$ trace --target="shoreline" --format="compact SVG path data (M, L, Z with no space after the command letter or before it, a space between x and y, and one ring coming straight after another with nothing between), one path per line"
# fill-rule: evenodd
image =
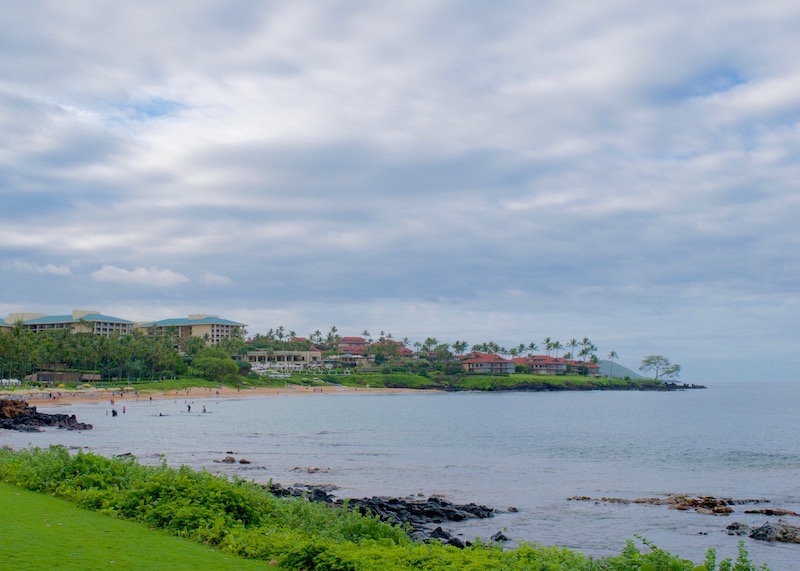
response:
M296 385L288 385L284 387L253 387L242 389L224 386L215 389L202 387L193 387L171 391L140 392L133 390L121 390L102 388L87 390L38 390L34 389L0 392L0 398L23 400L31 405L42 406L64 406L80 403L93 403L108 402L113 399L114 403L121 404L151 400L167 400L179 398L205 399L301 396L314 396L348 394L401 394L439 391L402 388L375 388L334 386L312 387Z

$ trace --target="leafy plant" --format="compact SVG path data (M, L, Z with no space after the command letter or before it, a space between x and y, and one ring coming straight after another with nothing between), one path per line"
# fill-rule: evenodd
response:
M736 563L726 560L716 566L716 554L710 549L703 565L698 566L660 549L646 540L639 538L649 551L642 554L631 540L616 557L592 558L568 549L522 544L510 550L476 541L471 547L460 549L438 543L413 543L404 530L343 507L334 508L302 498L276 498L255 483L221 477L186 467L143 466L131 459L109 458L82 452L72 454L62 446L18 451L0 448L0 480L33 490L67 499L82 507L130 520L240 556L264 560L277 560L283 569L304 569L350 571L419 569L431 571L445 569L473 571L488 569L563 571L764 571L752 565L742 542Z

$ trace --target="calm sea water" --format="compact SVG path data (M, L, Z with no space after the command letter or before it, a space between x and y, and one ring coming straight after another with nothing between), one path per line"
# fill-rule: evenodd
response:
M197 391L165 401L125 401L126 413L107 417L108 403L68 405L80 420L94 424L94 430L86 432L0 433L0 443L18 448L59 443L110 455L131 452L143 463L159 463L162 454L170 465L186 464L256 480L335 486L337 497L440 495L457 502L474 502L505 510L513 505L519 512L449 528L466 538L487 537L502 529L511 539L572 547L593 555L617 554L635 534L700 563L708 546L716 547L719 556L735 556L738 539L723 532L733 520L759 526L770 518L744 514L744 506L728 517L674 511L663 506L599 504L566 500L572 496L635 498L681 493L770 500L772 506L800 511L800 384L755 384L747 385L715 385L706 390L666 392L341 394L216 400ZM800 545L770 544L744 539L754 562L769 564L774 571L800 569ZM252 462L248 465L216 463L229 453ZM63 407L43 407L39 410L65 412ZM800 526L800 518L787 517L788 522Z

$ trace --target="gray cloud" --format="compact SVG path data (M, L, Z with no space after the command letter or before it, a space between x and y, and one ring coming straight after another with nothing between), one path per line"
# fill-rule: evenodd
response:
M445 2L386 4L221 3L208 0L187 5L32 2L8 7L0 24L0 202L0 264L9 269L5 304L15 310L41 310L60 298L57 314L82 304L142 320L209 310L248 323L252 333L282 324L305 333L317 328L390 329L397 335L516 343L549 335L559 338L588 335L606 352L613 347L633 367L644 354L666 352L694 379L752 378L768 354L779 378L794 373L787 344L798 318L797 183L800 178L800 66L795 59L800 8L783 1L655 5L621 1L596 6L507 2L487 6ZM741 361L742 346L758 358Z

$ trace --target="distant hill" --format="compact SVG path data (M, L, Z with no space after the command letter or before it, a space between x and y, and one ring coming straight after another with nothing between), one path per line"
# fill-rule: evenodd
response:
M629 377L631 379L642 379L647 378L632 370L629 369L617 362L613 362L613 373L614 377L621 378ZM611 361L607 360L600 360L598 363L600 367L600 376L609 376L611 373Z

